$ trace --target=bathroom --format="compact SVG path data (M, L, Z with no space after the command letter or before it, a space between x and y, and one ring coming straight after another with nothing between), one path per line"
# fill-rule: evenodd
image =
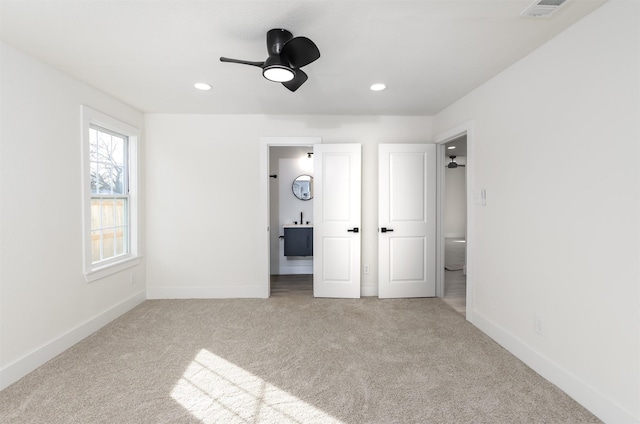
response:
M269 150L269 167L270 181L269 188L270 210L270 257L271 295L287 294L292 292L312 296L313 265L312 246L313 204L313 148L309 146L271 146ZM293 246L294 241L301 241L306 249L299 250L299 245ZM287 231L288 248L285 257L285 227ZM300 252L300 256L294 254Z

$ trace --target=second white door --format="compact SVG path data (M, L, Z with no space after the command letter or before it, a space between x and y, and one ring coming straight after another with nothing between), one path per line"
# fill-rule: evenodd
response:
M380 144L379 149L379 226L378 230L379 254L379 298L422 297L435 297L435 282L436 184L436 158L436 146L431 144Z

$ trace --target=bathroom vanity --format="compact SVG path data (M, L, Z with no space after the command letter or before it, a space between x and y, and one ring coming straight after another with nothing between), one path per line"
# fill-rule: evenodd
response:
M283 226L284 232L284 256L313 256L313 225L296 225L292 224Z

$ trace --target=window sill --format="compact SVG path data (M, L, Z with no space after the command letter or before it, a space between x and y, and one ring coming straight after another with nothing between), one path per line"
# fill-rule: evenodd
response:
M93 269L90 271L85 273L85 278L86 282L92 282L106 277L132 267L140 264L142 257L140 256L131 256L133 257L128 257L117 262L111 263L98 268Z

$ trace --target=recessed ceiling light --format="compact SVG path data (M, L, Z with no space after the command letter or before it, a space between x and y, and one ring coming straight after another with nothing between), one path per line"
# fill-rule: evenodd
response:
M375 83L377 84L373 84L370 86L370 90L375 91L381 91L385 89L386 89L386 85L382 83Z
M452 150L450 149L454 149L457 147L455 146L448 146L447 149Z
M204 83L195 83L194 86L196 89L204 91L207 91L212 89L212 87L210 84Z

